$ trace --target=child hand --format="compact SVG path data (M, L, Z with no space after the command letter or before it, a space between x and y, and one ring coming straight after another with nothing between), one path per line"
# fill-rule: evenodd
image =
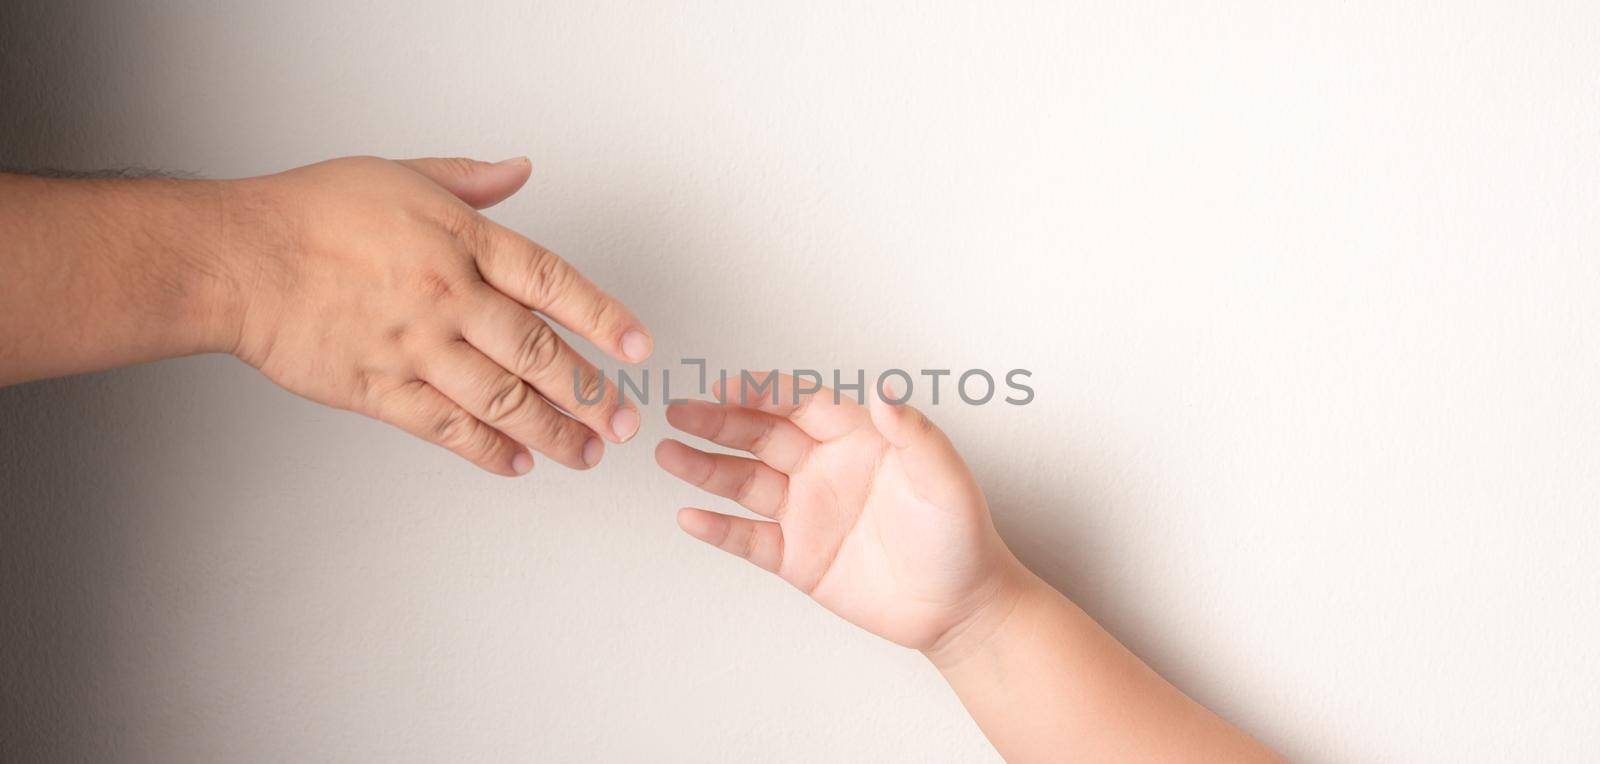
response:
M753 454L757 459L703 452L672 440L662 441L655 455L663 468L682 479L737 502L770 522L687 508L677 518L684 531L779 575L830 610L867 630L927 654L1002 756L1009 761L1279 761L1272 751L1198 704L1161 678L1070 601L1021 566L994 531L983 495L948 439L917 410L871 397L867 408L824 389L795 401L793 378L778 377L776 398L756 392L767 380L736 383L732 392L712 390L723 403L694 402L668 407L668 422L683 431Z
M660 442L655 458L666 471L713 494L728 497L770 522L692 508L680 509L677 521L687 533L775 573L844 619L904 646L930 651L960 632L983 612L1014 598L1021 568L994 530L984 497L957 451L943 433L915 408L889 404L870 394L868 408L826 389L794 399L794 378L778 376L776 404L769 389L730 379L731 394L718 385L712 391L723 403L697 401L669 406L667 420L678 430L755 455L755 459L703 452L671 439Z

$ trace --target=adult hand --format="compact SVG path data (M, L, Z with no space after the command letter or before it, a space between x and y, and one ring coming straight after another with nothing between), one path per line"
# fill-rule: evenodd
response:
M624 362L641 362L651 353L651 338L636 316L559 257L475 211L506 199L526 182L531 168L526 158L493 164L465 159L390 160L356 157L332 160L275 175L223 183L229 242L255 242L223 261L237 288L233 353L288 390L319 403L363 413L449 449L490 472L523 475L534 465L528 447L570 467L584 469L601 461L604 439L623 443L638 430L640 415L544 319L551 319Z

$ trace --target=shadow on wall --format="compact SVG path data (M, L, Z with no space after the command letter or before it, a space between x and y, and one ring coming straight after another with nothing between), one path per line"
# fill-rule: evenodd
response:
M118 458L124 449L139 447L117 433L142 406L145 387L126 384L127 371L0 388L0 761L42 761L105 757L116 751L118 726L105 716L108 700L108 680L119 672L115 660L120 638L115 611L130 604L109 602L107 582L114 579L127 549L119 516L119 494L130 477ZM49 0L8 0L0 8L0 166L80 170L137 163L137 157L116 156L119 103L98 101L107 89L87 86L104 79L117 63L116 28L104 18L111 0L60 3Z
M117 586L138 555L140 512L159 512L162 493L149 489L150 449L182 437L160 422L161 414L182 408L179 372L148 367L0 388L0 760L111 759L129 738L148 735L136 710L163 696L139 661L140 635L127 633L141 609L137 586ZM139 166L145 159L126 146L130 95L102 85L137 52L138 40L118 29L114 0L4 0L0 13L0 166L84 170ZM1123 637L1145 634L1138 606L1111 601L1106 571L1116 567L1117 550L1095 534L1091 513L1114 512L1095 487L1041 466L1038 481L1021 485L1001 478L1024 471L1005 468L976 449L963 448L997 509L1040 508L1000 515L999 528L1024 561ZM1151 637L1130 645L1161 669L1183 666L1174 641ZM716 307L715 290L694 302ZM1046 463L1062 454L1043 454Z
M109 751L90 741L108 730L98 717L101 709L83 707L103 697L105 676L113 672L118 633L108 614L116 610L104 584L115 576L126 547L118 535L118 450L108 432L122 407L137 404L122 393L114 375L95 375L0 388L0 585L0 725L0 758L11 760L53 760Z

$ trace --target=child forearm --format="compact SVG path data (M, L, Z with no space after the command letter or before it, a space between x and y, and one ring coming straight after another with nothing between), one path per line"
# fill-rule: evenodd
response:
M1067 598L1017 563L1009 573L1013 585L961 630L926 652L987 736L1007 761L1279 761L1279 757L1248 735L1196 703L1155 673Z

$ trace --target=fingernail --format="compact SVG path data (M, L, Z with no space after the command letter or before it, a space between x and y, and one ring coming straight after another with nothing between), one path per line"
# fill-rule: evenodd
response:
M634 435L638 429L641 420L637 412L628 408L621 408L611 417L611 426L614 436L618 442L625 442Z
M529 159L525 156L512 157L514 158L505 159L495 163L498 166L513 166L529 162Z
M639 362L644 360L650 352L650 342L647 336L638 330L630 330L622 336L621 345L624 356L632 362Z
M512 469L518 476L527 474L533 468L533 460L530 454L524 452L516 454L512 461Z
M582 456L584 462L587 466L592 468L599 463L603 455L604 447L601 441L597 438L590 438L583 449Z

